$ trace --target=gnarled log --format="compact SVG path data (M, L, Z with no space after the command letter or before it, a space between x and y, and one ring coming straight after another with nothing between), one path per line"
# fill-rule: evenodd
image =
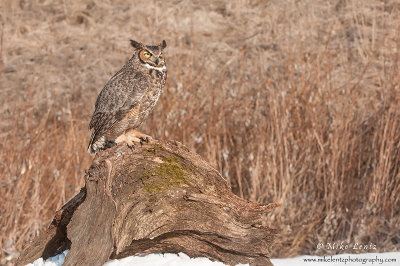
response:
M31 262L40 257L50 257L70 248L63 265L101 265L109 259L120 258L133 255L158 252L185 253L191 257L206 257L232 265L239 263L250 263L250 265L271 265L269 258L269 249L277 232L262 224L266 214L274 208L277 204L262 204L249 202L234 195L225 179L214 169L197 155L178 142L157 142L141 146L137 145L133 151L125 145L119 145L97 154L85 177L85 187L57 213L48 230L35 239L21 254L16 264L21 265Z

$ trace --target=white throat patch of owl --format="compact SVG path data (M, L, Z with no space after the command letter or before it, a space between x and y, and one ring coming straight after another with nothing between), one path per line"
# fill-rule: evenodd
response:
M145 64L145 68L146 67L150 69L153 69L159 71L164 71L166 70L166 66L165 65L161 67L155 67L148 64Z

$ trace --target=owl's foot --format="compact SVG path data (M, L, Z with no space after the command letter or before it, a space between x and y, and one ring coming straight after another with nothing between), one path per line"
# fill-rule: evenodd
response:
M137 142L139 142L142 146L143 144L143 142L150 143L152 141L152 137L150 136L135 130L133 130L128 133L132 140L132 141Z
M116 141L118 143L124 142L127 143L128 147L130 147L132 151L134 148L135 143L139 143L143 146L143 142L149 143L152 141L152 137L150 136L135 130L129 130L117 138ZM133 148L133 149L131 148L132 146Z

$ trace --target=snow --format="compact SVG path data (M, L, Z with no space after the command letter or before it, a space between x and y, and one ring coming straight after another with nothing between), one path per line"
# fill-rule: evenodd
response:
M133 265L154 266L216 266L225 266L225 264L221 262L212 261L207 258L191 258L183 253L176 254L166 253L164 254L159 253L155 254L151 254L144 256L133 256L117 260L111 260L105 263L103 266L129 266ZM247 264L238 264L241 265L249 265Z
M390 252L388 253L374 253L352 254L343 254L331 256L317 257L319 256L303 256L285 259L271 259L271 262L276 266L289 266L293 265L298 266L310 266L314 265L321 266L349 266L372 265L395 266L400 265L400 252ZM184 253L175 254L165 253L166 254L157 253L143 256L133 256L117 260L111 260L105 263L103 266L126 266L130 265L149 266L225 266L222 262L214 262L206 258L190 258ZM61 266L68 251L67 250L62 253L46 260L45 261L41 258L30 264L25 265L28 266ZM237 264L243 266L248 264Z
M67 254L69 250L65 250L64 252L53 257L51 257L44 261L43 258L40 258L35 261L32 263L25 265L28 266L60 266L63 264L65 257Z

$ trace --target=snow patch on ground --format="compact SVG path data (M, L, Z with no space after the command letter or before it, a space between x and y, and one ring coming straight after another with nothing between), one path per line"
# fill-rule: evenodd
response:
M35 261L32 263L25 265L28 266L60 266L62 265L69 250L65 250L64 252L53 257L48 258L47 260L43 260L43 258L40 258Z
M400 252L390 252L388 253L374 253L352 254L343 254L331 256L317 257L319 256L303 256L285 259L271 259L271 262L276 266L303 266L311 266L315 265L320 266L350 266L371 265L394 266L400 265ZM176 254L164 253L166 254L157 253L141 256L134 256L121 259L111 260L105 263L104 266L129 266L133 265L146 266L225 266L225 264L221 262L212 261L206 258L191 258L183 253ZM69 250L67 250L62 253L46 260L45 261L41 258L26 266L62 266L63 262ZM249 264L237 264L243 266Z
M104 266L129 266L133 265L154 266L224 266L227 265L221 262L212 261L207 258L191 258L183 253L175 254L167 253L163 254L159 253L142 256L133 256L121 259L111 260L105 263ZM243 266L249 264L237 264Z

